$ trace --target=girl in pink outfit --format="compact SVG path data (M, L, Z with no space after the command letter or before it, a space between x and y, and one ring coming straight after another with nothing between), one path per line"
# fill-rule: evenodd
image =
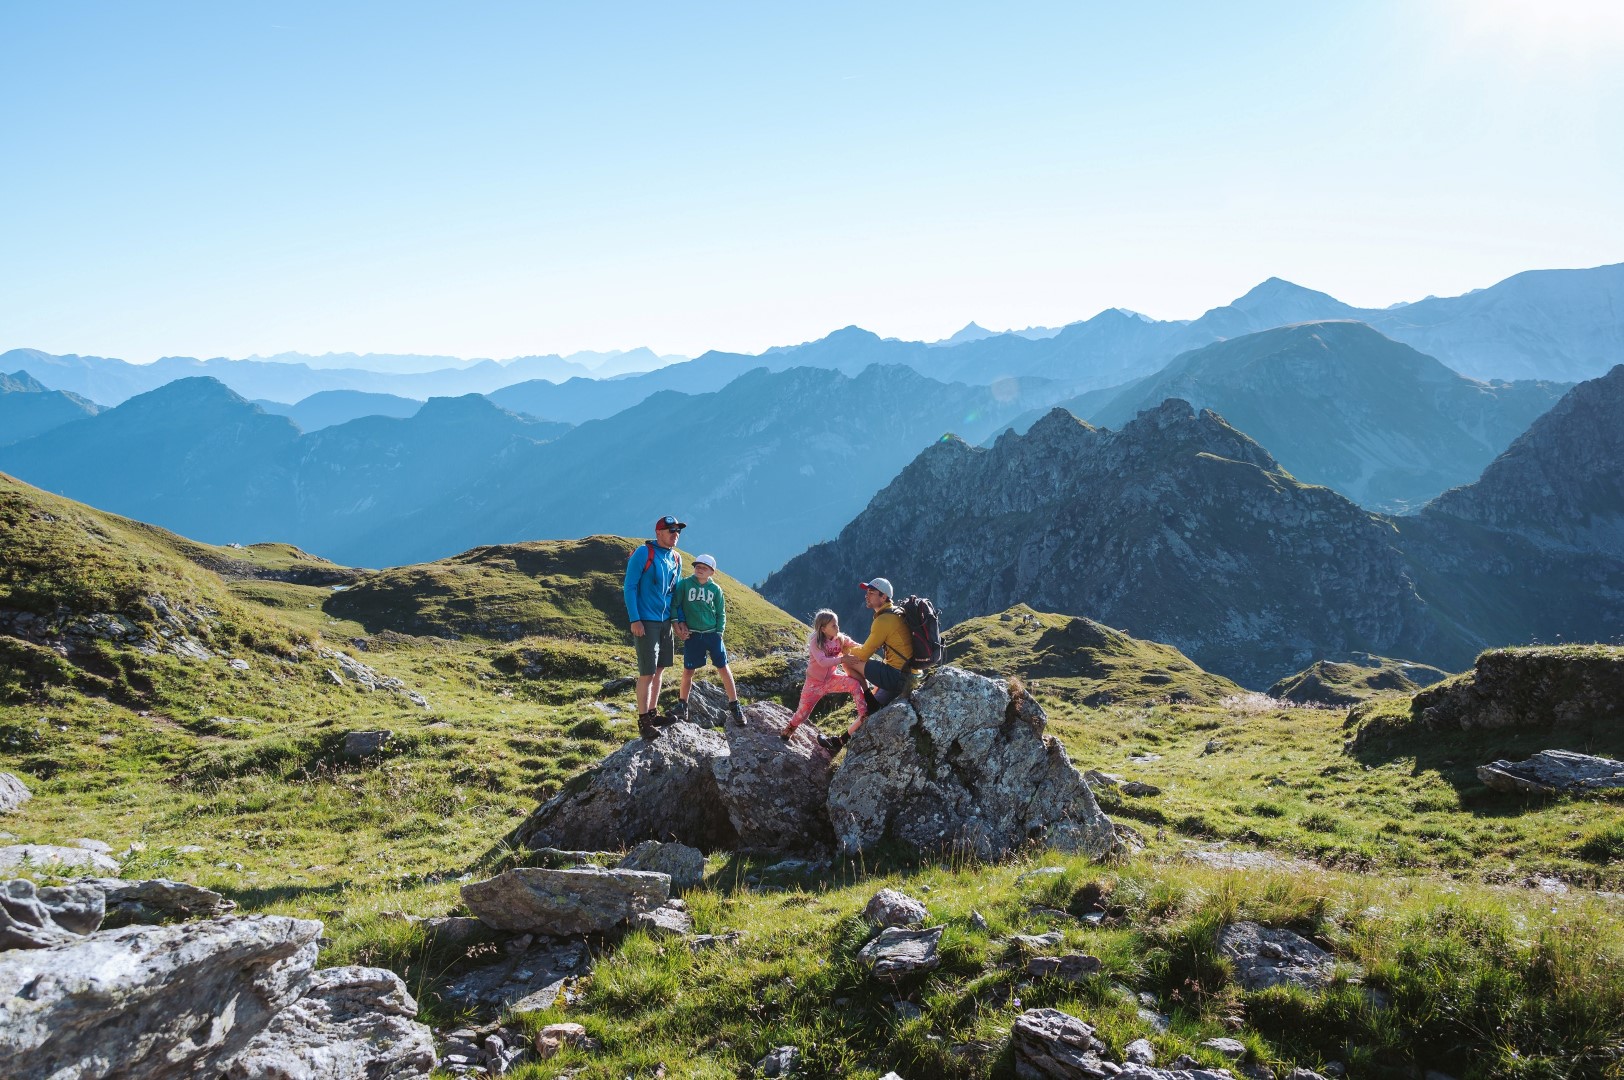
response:
M818 702L829 693L848 693L853 696L859 717L858 726L866 719L867 709L861 682L845 673L841 665L843 651L858 644L851 638L840 632L837 615L831 609L817 611L813 619L813 630L808 639L808 669L798 708L782 733L782 738L789 739L800 725L805 722Z

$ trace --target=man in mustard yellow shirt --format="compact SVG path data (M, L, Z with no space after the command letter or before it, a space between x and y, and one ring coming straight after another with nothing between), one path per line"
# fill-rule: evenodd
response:
M862 683L873 686L870 712L913 690L917 680L909 665L913 655L912 638L899 608L893 603L894 589L887 578L877 577L860 584L865 592L865 604L873 614L872 629L863 645L847 648L843 665L846 672ZM838 736L819 735L818 742L832 753L839 752L862 722L860 717L846 732ZM876 655L883 651L884 659Z

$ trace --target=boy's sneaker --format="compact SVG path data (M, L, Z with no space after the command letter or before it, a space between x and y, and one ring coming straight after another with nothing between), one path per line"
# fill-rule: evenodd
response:
M832 755L838 753L847 743L850 735L846 732L834 737L820 732L817 738L818 744Z
M640 737L646 742L652 742L660 734L660 729L657 725L657 717L654 712L639 714L637 723Z
M734 721L741 726L745 724L745 719L741 704L738 700L734 700L729 703L730 712Z
M670 711L671 722L676 723L688 721L688 703L683 700L679 700L672 707Z

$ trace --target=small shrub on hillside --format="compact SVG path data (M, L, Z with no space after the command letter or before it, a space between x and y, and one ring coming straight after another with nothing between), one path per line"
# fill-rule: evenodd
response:
M1593 830L1584 837L1577 847L1577 854L1588 861L1601 863L1617 860L1624 860L1624 821L1618 821Z
M1300 823L1302 828L1308 831L1320 833L1333 833L1339 831L1340 823L1336 817L1326 811L1313 811L1302 818Z

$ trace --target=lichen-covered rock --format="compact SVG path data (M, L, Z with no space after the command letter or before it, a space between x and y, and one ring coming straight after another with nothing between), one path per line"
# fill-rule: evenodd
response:
M133 927L99 932L66 944L0 953L0 1060L8 1063L7 1080L36 1080L122 1076L166 1080L218 1074L284 1009L300 997L313 971L321 923L278 916L228 917L161 927Z
M639 871L585 867L561 870L526 867L507 871L494 878L462 886L461 894L471 913L496 930L557 936L598 933L613 929L639 913L661 907L669 898L670 878L664 874Z
M513 834L513 841L528 848L623 849L645 840L675 840L705 851L734 848L738 838L718 790L711 763L729 753L727 740L720 734L689 724L676 724L662 731L653 741L633 740L569 783L528 817Z
M896 980L935 969L940 964L939 947L944 927L914 930L897 927L889 927L884 929L859 952L859 959L877 979Z
M1624 648L1602 645L1492 649L1481 654L1469 675L1422 691L1413 698L1411 714L1430 730L1453 730L1603 726L1615 731L1624 706Z
M892 839L922 851L962 850L978 857L996 857L1031 842L1102 857L1118 847L1114 829L1058 741L1042 733L1046 718L1037 703L1023 693L1014 702L1003 683L948 666L934 672L909 699L899 699L875 713L853 738L830 783L828 805L837 846L849 854Z
M828 851L830 839L827 802L830 783L829 755L810 738L782 739L780 734L791 718L791 712L774 703L761 701L744 708L745 724L729 721L723 727L730 753L712 759L711 767L740 850L776 854Z
M703 883L706 861L704 853L695 848L676 842L661 843L653 840L638 844L617 864L619 869L638 870L667 874L671 879L673 889L691 888Z
M341 967L314 972L303 994L275 1017L222 1072L223 1080L396 1080L428 1075L436 1060L431 1031L416 1020L417 1005L397 974L383 969L364 967Z
M1544 750L1519 763L1501 759L1477 768L1477 777L1492 790L1516 794L1542 794L1575 793L1624 788L1624 762L1565 750Z
M1259 990L1281 985L1292 985L1311 990L1320 990L1330 982L1335 964L1335 956L1290 930L1264 927L1255 922L1245 921L1226 926L1219 933L1217 943L1222 954L1229 958L1234 967L1237 980L1245 990Z

